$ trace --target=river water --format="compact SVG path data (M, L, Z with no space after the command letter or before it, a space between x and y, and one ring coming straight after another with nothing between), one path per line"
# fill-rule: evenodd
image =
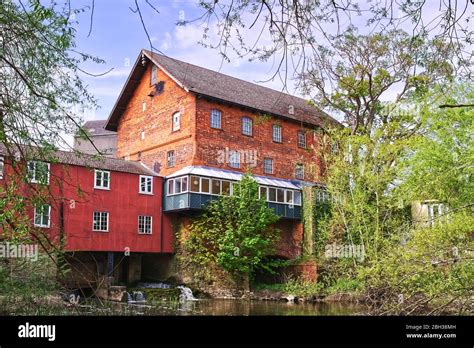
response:
M154 304L126 304L118 303L113 305L112 311L106 314L131 315L150 315L197 316L299 316L356 315L364 313L364 307L345 303L290 303L284 302L255 300L249 301L245 300L201 299L203 300L164 303Z

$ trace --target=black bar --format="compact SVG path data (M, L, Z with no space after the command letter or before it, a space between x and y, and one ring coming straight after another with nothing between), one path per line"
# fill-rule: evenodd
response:
M3 348L9 345L22 345L36 343L46 344L111 345L128 344L133 347L141 344L168 345L184 344L191 345L203 344L207 345L214 344L224 345L237 344L278 345L292 346L304 344L355 345L379 345L384 344L410 346L461 346L472 347L474 340L474 321L472 317L367 317L360 316L308 317L195 317L178 316L164 317L138 316L128 317L122 316L108 317L102 316L28 317L0 317L0 346ZM55 339L52 343L46 338L18 338L19 326L27 323L38 325L55 325ZM450 335L455 334L456 337L433 338L433 334ZM419 338L408 337L407 334L423 335Z

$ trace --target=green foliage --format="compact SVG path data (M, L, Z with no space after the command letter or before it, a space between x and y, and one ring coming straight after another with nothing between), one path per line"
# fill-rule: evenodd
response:
M204 267L210 264L217 265L229 273L236 275L247 275L252 276L257 269L272 270L277 263L266 258L272 251L279 232L272 226L279 218L272 209L267 207L266 202L258 198L258 183L249 175L245 175L240 183L236 187L233 195L223 197L209 203L204 212L191 226L189 235L185 243L185 248L194 263Z
M474 266L473 257L474 243L472 236L474 221L472 214L464 212L450 215L451 221L447 224L439 224L432 228L423 228L413 231L405 245L398 239L388 245L383 255L369 262L368 266L360 269L359 279L363 279L371 295L376 296L379 302L379 311L400 314L406 314L428 305L433 313L440 312L449 304L458 304L459 311L466 313L472 310L472 297L474 293Z

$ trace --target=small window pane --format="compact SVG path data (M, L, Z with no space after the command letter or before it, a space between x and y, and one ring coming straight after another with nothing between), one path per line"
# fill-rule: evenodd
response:
M294 191L294 204L299 205L301 205L301 192L299 191Z
M304 131L298 131L297 139L298 147L305 148L306 148L306 135Z
M243 117L242 120L242 134L250 136L252 136L252 126L253 122L251 118L247 117Z
M274 188L269 188L268 190L268 194L269 198L268 200L272 202L276 202L276 189Z
M1 155L0 157L0 179L3 179L4 173L4 159Z
M175 178L175 192L176 194L181 193L181 178L177 178L176 180Z
M169 180L168 183L168 195L173 194L174 194L174 180Z
M230 193L230 182L228 181L222 181L222 194L225 195L229 195Z
M172 150L173 151L168 151L167 154L167 166L169 167L173 167L174 165L174 151Z
M193 192L200 192L200 178L196 176L191 176L191 185L190 185L192 193Z
M286 191L286 195L285 199L286 203L294 204L293 199L293 191L289 190Z
M177 112L173 114L172 121L172 130L175 131L179 130L180 128L180 112Z
M182 192L187 192L188 190L188 177L183 177L181 178L182 182Z
M152 217L150 216L139 216L138 223L138 233L141 234L151 234L152 232Z
M295 168L295 177L298 179L304 179L304 168L302 164L297 164Z
M273 172L273 160L269 158L265 158L264 161L264 173L268 174L272 174Z
M221 129L221 113L220 111L216 109L212 109L211 112L211 128Z
M262 187L261 185L259 192L259 197L260 199L267 200L267 194L268 190L267 187Z
M207 178L201 178L201 192L206 193L210 193L210 180Z
M277 200L279 203L283 203L285 202L284 197L284 190L282 189L277 189Z
M231 151L229 154L229 163L230 167L235 168L240 168L240 152L236 151Z
M272 135L273 141L281 143L282 141L282 130L281 126L277 125L273 125L272 131Z
M221 185L221 181L216 179L212 179L212 194L214 194L219 195L220 193Z

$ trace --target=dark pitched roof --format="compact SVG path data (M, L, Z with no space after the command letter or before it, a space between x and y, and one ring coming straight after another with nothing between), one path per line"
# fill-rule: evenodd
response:
M207 69L142 49L143 54L162 70L174 79L183 88L194 93L256 110L262 112L309 124L324 127L328 124L338 124L338 122L327 114L311 105L304 99L281 92ZM139 63L139 57L110 115L105 127L109 130L116 130L119 118L125 109L126 105L145 70L144 66ZM294 112L290 113L291 108Z
M10 149L11 155L20 154L29 160L40 159L49 162L99 169L145 175L149 175L158 176L155 172L148 168L140 162L105 157L101 157L69 151L64 151L58 150L51 152L42 153L38 148L25 146L19 150L14 147ZM6 148L3 144L0 144L0 155L8 156L9 154Z
M82 127L87 133L90 136L97 136L112 135L116 135L116 132L104 129L108 120L94 120L92 121L87 121Z

